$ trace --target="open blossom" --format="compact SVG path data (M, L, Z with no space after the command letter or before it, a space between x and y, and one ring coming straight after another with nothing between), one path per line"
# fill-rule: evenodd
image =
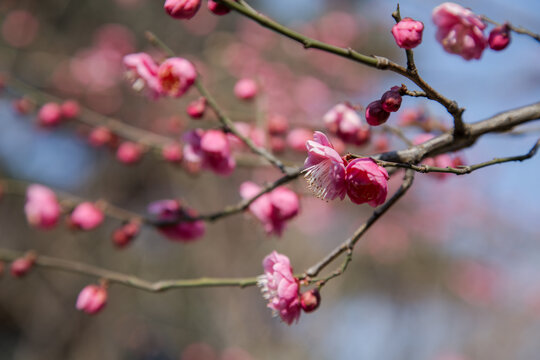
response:
M54 192L45 186L35 184L28 187L26 195L26 202L24 210L29 224L44 229L48 229L54 227L57 223L61 213L61 208Z
M76 303L76 309L84 312L88 314L95 314L102 310L105 306L107 302L107 291L104 286L92 285L87 285L79 294Z
M268 234L274 234L280 236L285 228L286 223L297 215L299 211L299 200L297 194L285 187L281 186L268 193L265 194L256 199L249 207L250 212L260 221L263 223L265 230ZM261 187L252 182L244 182L240 187L240 193L243 199L251 199L261 191Z
M147 90L151 97L155 98L159 97L162 91L160 83L157 76L158 72L158 66L151 56L145 53L135 53L124 56L123 63L127 70L127 76L132 82L132 86L136 91Z
M184 58L172 57L164 61L159 67L157 74L162 94L172 97L180 97L194 84L197 74L196 70L192 63Z
M102 211L94 204L90 202L83 202L76 206L71 214L70 219L71 223L78 228L84 230L91 230L97 227L102 223L104 219L104 215Z
M264 274L259 277L258 284L265 299L269 300L267 305L273 312L274 316L280 316L281 320L289 325L298 320L301 313L301 306L299 296L299 285L298 280L294 277L292 268L288 257L275 251L264 258L263 262Z
M421 43L422 39L422 35L424 27L423 23L410 18L404 18L392 27L392 34L398 46L402 48L410 50L416 47Z
M320 132L315 132L313 136L314 140L307 140L306 145L308 152L308 156L304 164L305 177L308 182L308 187L313 190L316 196L324 200L332 200L338 197L343 200L347 190L347 186L345 181L346 165L344 161L336 151L326 136Z
M183 139L185 143L184 148L184 161L191 167L196 166L208 169L219 175L230 175L237 165L232 155L229 140L226 134L219 130L209 130L205 131L201 129L195 129L184 134Z
M486 26L478 16L471 11L455 3L447 2L435 7L432 14L433 23L438 27L436 35L436 39L442 44L445 51L462 56L465 60L480 59L481 55L487 44L483 31Z
M361 145L369 139L369 127L363 123L359 115L352 107L347 104L342 103L337 105L336 105L324 115L323 119L328 130L339 137L342 140L347 143Z
M384 203L386 199L388 188L387 182L389 178L387 171L376 163L373 159L367 158L358 158L349 162L346 169L346 173L347 193L352 202L358 204L368 203L370 206L375 207Z
M167 13L171 16L178 19L191 19L196 13L199 9L201 5L201 0L166 0L164 4L164 8Z
M194 217L198 215L194 210L182 207L180 202L177 200L161 200L151 203L148 207L149 213L157 217L158 220L163 222L165 224L157 226L157 229L164 235L171 240L175 241L188 242L193 241L203 236L205 232L205 226L204 222L200 220L194 221L186 221L185 217Z

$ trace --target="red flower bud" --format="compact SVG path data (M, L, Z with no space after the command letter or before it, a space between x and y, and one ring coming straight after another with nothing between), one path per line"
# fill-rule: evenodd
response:
M376 100L369 104L367 108L365 113L366 119L369 125L376 126L380 125L384 123L389 119L390 113L384 110L382 106L382 100Z
M510 36L510 29L508 24L504 24L497 27L492 30L489 35L488 43L491 49L498 51L505 49L509 44L511 39Z
M313 311L317 309L320 305L321 299L319 291L315 288L311 290L306 292L304 292L301 296L301 306L304 311L308 313Z
M191 102L188 106L186 110L188 115L192 118L195 119L199 119L203 117L206 109L206 100L204 97L200 97L200 98Z
M138 235L140 228L140 224L136 221L132 221L115 230L112 237L113 242L117 247L122 248L129 244L133 239L134 237Z
M392 89L384 93L382 97L381 96L382 107L384 111L389 112L394 112L398 111L401 105L402 101L402 97L399 92L399 87L393 87Z
M25 276L31 269L35 261L35 256L31 255L26 255L22 257L15 260L11 263L11 264L10 270L13 277L19 278Z

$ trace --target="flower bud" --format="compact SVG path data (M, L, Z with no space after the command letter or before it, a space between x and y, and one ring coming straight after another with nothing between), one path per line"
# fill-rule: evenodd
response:
M387 171L376 163L372 158L358 158L353 160L347 165L345 178L347 186L347 194L353 203L358 204L368 203L370 206L375 207L384 203L386 199L388 187L388 182L389 177Z
M12 105L14 109L17 113L22 115L27 114L34 108L34 103L26 97L22 97L24 98L17 99L13 101Z
M282 135L286 133L288 129L289 125L288 119L285 117L281 115L274 115L269 118L268 122L267 127L269 134L274 135Z
M509 44L511 39L510 36L510 29L508 24L504 24L495 28L490 32L488 41L489 47L493 50L499 51L505 49Z
M230 9L225 5L223 5L217 2L212 0L208 0L207 6L210 11L216 15L224 15L230 12Z
M315 288L313 289L303 293L300 300L301 302L301 306L304 311L308 313L313 311L317 309L320 304L321 298L318 289Z
M38 123L43 126L54 126L59 124L62 118L61 108L58 104L50 102L52 103L47 103L41 107L38 113Z
M180 144L176 143L171 143L162 148L162 155L165 160L172 163L177 163L181 162L183 155L182 147Z
M199 119L203 117L206 109L206 100L203 96L198 99L193 101L188 105L186 110L188 115L193 119Z
M234 93L237 98L244 100L249 100L255 97L257 93L257 84L253 79L245 78L240 80L235 84L234 89Z
M113 242L117 247L122 248L128 245L132 241L135 236L137 236L140 230L140 223L136 221L132 221L128 223L117 229L113 232L112 239Z
M93 129L90 133L88 137L88 140L91 145L96 147L100 147L111 143L114 137L114 135L108 128L103 126L99 126L99 127Z
M387 121L390 115L390 113L384 110L382 104L382 100L377 100L370 103L366 109L365 116L366 116L366 120L370 125L375 126L381 125Z
M80 107L77 101L73 100L68 100L64 102L60 105L62 117L66 119L72 119L78 117L80 112Z
M104 286L92 285L87 285L79 294L76 303L76 309L84 312L88 314L95 314L104 308L107 302L107 291Z
M416 47L421 43L422 39L422 35L424 27L423 23L409 18L404 18L399 22L392 27L392 34L395 40L397 45L401 48L407 49L409 50Z
M27 220L30 225L35 226L41 229L48 229L52 228L56 225L61 214L61 208L54 192L45 186L34 184L27 188L26 197L26 201L24 209Z
M15 260L11 263L10 270L13 277L19 278L25 276L31 269L32 268L35 261L35 256L31 255L26 255L22 257Z
M104 219L104 215L102 211L94 204L90 202L83 202L75 207L75 208L71 214L70 217L71 224L80 229L85 230L91 230L97 227L102 223Z
M142 154L141 147L137 144L132 142L126 141L119 146L116 153L116 158L121 162L128 165L137 163L141 158Z
M384 93L381 98L382 106L383 110L387 112L394 112L398 111L401 105L402 101L402 97L399 91L399 87L395 86L390 90Z
M171 16L178 19L191 19L196 13L199 9L201 5L201 0L166 0L164 4L164 8L167 13Z

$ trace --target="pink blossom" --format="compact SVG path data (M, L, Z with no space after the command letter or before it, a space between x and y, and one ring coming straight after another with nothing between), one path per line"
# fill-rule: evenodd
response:
M72 119L78 117L80 112L80 107L78 102L74 100L67 100L61 104L61 110L62 116L66 119Z
M142 155L142 151L140 145L132 142L126 141L121 144L118 148L116 154L116 158L121 162L128 165L135 164L141 159Z
M314 140L307 140L306 145L308 152L308 156L304 164L305 177L308 182L308 187L314 192L316 196L324 200L332 200L338 197L343 200L347 190L347 186L345 182L345 163L324 134L320 132L315 132L313 136Z
M206 98L202 97L201 97L197 99L188 104L186 111L189 116L193 119L199 119L203 117L206 109Z
M267 126L268 132L269 134L274 135L282 135L286 133L289 127L289 123L288 119L284 116L280 115L272 115L268 120Z
M314 289L307 291L302 294L300 299L301 303L302 310L303 310L308 313L314 311L318 308L320 304L321 298L319 291L315 287Z
M164 4L164 8L167 13L171 16L178 19L191 19L196 13L199 9L201 5L201 0L166 0Z
M216 15L224 15L230 12L230 9L225 5L223 5L213 0L208 0L207 6L210 11Z
M88 137L88 140L91 145L96 147L100 147L111 143L114 138L114 134L106 127L102 126L98 126L100 127L93 128Z
M205 226L204 222L200 220L192 221L187 221L185 217L196 217L197 213L191 209L182 207L179 201L175 200L161 200L151 203L148 207L149 213L157 217L157 219L164 223L156 228L170 240L176 241L187 242L193 241L203 236L205 232Z
M294 150L298 152L302 152L302 153L306 151L306 141L311 140L312 138L312 130L304 128L296 128L291 130L287 136L286 140L289 147Z
M35 184L28 187L26 195L25 214L30 225L45 229L53 228L57 223L61 213L61 208L54 192L45 186Z
M26 255L17 259L12 262L10 267L10 271L13 277L19 278L25 276L32 268L34 264L35 260L35 256L30 255Z
M362 145L369 138L364 135L369 132L369 127L363 123L360 117L354 109L348 104L341 103L341 104L336 105L324 115L323 119L328 130L339 137L344 142L358 145Z
M206 130L200 140L200 146L203 156L203 166L220 175L230 175L236 166L235 160L231 153L230 145L227 136L224 132L217 130Z
M162 151L162 155L165 160L172 163L177 163L181 162L183 153L182 152L182 147L180 144L176 143L170 143L163 147Z
M292 268L288 257L275 251L264 258L263 262L264 274L259 277L258 284L265 299L269 300L267 305L273 312L274 316L280 316L281 320L289 325L298 320L301 313L301 308L299 296L299 281L294 277Z
M104 220L104 215L102 211L94 204L90 202L84 202L77 205L71 214L70 217L71 224L82 230L91 230L99 226Z
M124 56L123 61L124 65L128 70L127 74L128 78L133 82L133 88L137 91L142 91L145 87L151 97L156 98L160 96L162 92L162 88L159 80L158 79L158 66L151 56L145 53L135 53Z
M132 221L123 225L119 228L114 231L112 237L113 242L117 247L122 248L128 245L132 241L135 236L137 236L140 230L140 223L136 221Z
M370 206L375 207L384 203L386 199L388 188L388 182L389 177L387 171L376 163L373 159L367 158L360 158L352 160L347 166L346 173L347 193L352 202L358 204L368 203Z
M260 221L263 223L266 233L281 236L285 228L287 222L293 218L298 214L300 206L298 196L292 191L287 188L282 186L277 188L272 191L261 196L254 201L249 207L250 212ZM244 182L240 187L240 193L243 199L247 200L253 198L262 190L259 186L252 182Z
M495 28L490 32L488 40L489 47L493 50L499 51L505 49L509 44L511 39L510 36L510 29L508 24L504 24Z
M476 59L480 59L481 55L487 44L483 31L486 26L478 16L471 11L455 3L447 2L435 7L432 14L433 23L438 27L436 37L443 47L447 52L460 55L466 60Z
M383 109L383 105L381 100L377 100L370 103L367 107L365 113L367 123L372 126L378 126L385 123L388 119L391 114Z
M253 79L245 78L240 80L235 84L234 89L234 93L237 98L244 100L249 100L255 97L257 93L257 83Z
M167 59L159 66L158 73L158 77L161 88L162 94L172 97L180 97L194 84L197 74L196 70L192 63L184 58L173 57Z
M88 285L82 289L78 296L76 303L76 309L84 312L88 314L95 314L101 311L105 306L107 302L107 291L104 286L92 285Z
M184 163L189 172L195 173L198 172L202 168L203 158L203 154L200 145L201 140L204 130L200 129L195 129L185 133L182 138L184 142L183 157Z
M61 107L55 103L50 102L43 105L40 109L38 115L38 123L43 126L48 126L46 127L58 125L62 119L62 114Z
M422 41L422 35L424 27L423 23L409 18L404 18L399 22L392 27L392 34L397 44L401 48L408 49L412 49L418 46Z

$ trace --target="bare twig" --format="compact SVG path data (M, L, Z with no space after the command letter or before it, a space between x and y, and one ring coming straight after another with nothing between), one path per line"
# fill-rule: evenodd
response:
M256 285L257 281L257 277L241 278L209 278L166 280L151 282L138 277L108 270L82 263L69 260L62 259L39 255L36 254L34 266L54 269L62 271L91 276L106 280L110 283L116 283L150 292L161 292L177 288L216 287L233 286L242 288ZM0 260L10 262L24 255L24 253L6 249L0 249Z
M540 34L535 33L523 27L519 26L515 26L509 23L505 23L509 26L507 27L514 32L528 36L539 42L540 42ZM495 21L484 15L480 15L481 19L494 25L498 26L502 25L502 24Z
M373 159L380 165L386 167L406 168L422 173L429 173L433 172L438 173L450 173L460 175L468 174L474 171L485 167L508 162L523 161L532 158L537 152L538 148L540 145L540 138L529 151L528 153L521 155L502 158L495 158L489 161L483 162L478 164L466 166L461 166L457 168L449 167L444 168L426 165L422 164L418 165L403 163L399 163L379 160Z
M402 185L391 198L373 212L370 218L359 228L356 231L352 236L332 251L316 264L311 267L306 271L304 276L309 278L316 276L328 265L345 252L352 251L356 243L374 223L392 207L407 191L412 185L414 177L414 171L410 170L406 170ZM337 276L343 272L347 265L346 263L342 267L343 270L336 275Z

